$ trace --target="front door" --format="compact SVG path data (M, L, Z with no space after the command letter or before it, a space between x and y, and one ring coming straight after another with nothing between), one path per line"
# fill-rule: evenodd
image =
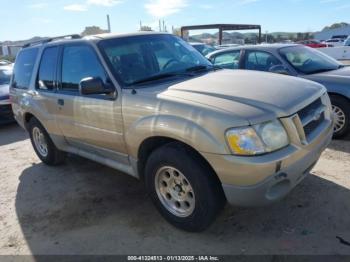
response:
M79 84L82 79L89 77L100 77L105 84L111 84L110 78L101 63L93 47L87 44L68 44L63 47L59 80L59 95L57 100L58 110L57 122L67 142L73 146L88 152L113 159L122 162L127 162L126 150L123 138L123 125L121 109L121 96L109 95L81 95L79 91Z

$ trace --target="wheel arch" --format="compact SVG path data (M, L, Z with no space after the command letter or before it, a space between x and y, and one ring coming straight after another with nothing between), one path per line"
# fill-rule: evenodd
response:
M201 153L191 146L184 142L177 139L172 138L164 136L154 136L146 139L142 142L139 148L138 153L138 158L137 167L139 176L142 181L144 177L144 170L148 159L152 153L159 148L171 144L176 144L184 147L188 150L208 168L215 174L217 180L220 182L220 180L212 166L210 164Z
M338 93L334 92L328 92L329 96L332 97L340 97L345 99L345 101L346 99L349 104L350 102L350 98L343 94Z

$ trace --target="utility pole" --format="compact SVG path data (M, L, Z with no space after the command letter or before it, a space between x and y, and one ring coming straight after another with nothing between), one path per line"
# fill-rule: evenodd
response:
M264 32L266 33L266 41L264 42L268 43L268 31Z
M108 33L111 33L111 26L110 21L110 17L111 16L107 15L107 21Z

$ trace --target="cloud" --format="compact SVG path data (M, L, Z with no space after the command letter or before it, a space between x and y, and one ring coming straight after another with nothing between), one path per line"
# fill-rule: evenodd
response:
M88 11L90 5L98 6L111 7L121 3L124 1L120 0L88 0L83 4L72 4L65 6L64 5L64 10L68 11L72 11L81 12Z
M149 0L147 4L145 4L145 7L148 13L154 17L160 18L165 17L171 15L180 11L187 6L187 0Z
M122 1L120 0L88 0L87 3L89 5L106 6L112 6L122 3Z
M64 10L68 11L83 12L88 10L86 5L78 4L73 4L65 6L64 5Z

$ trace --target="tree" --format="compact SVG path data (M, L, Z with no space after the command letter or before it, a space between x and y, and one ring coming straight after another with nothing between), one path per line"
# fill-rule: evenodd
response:
M333 29L340 28L346 26L350 25L349 24L345 22L341 22L339 23L335 23L330 26L326 26L322 31Z
M104 30L97 26L88 26L90 27L85 27L85 30L80 34L83 36L93 35L105 33L108 33L108 30Z

